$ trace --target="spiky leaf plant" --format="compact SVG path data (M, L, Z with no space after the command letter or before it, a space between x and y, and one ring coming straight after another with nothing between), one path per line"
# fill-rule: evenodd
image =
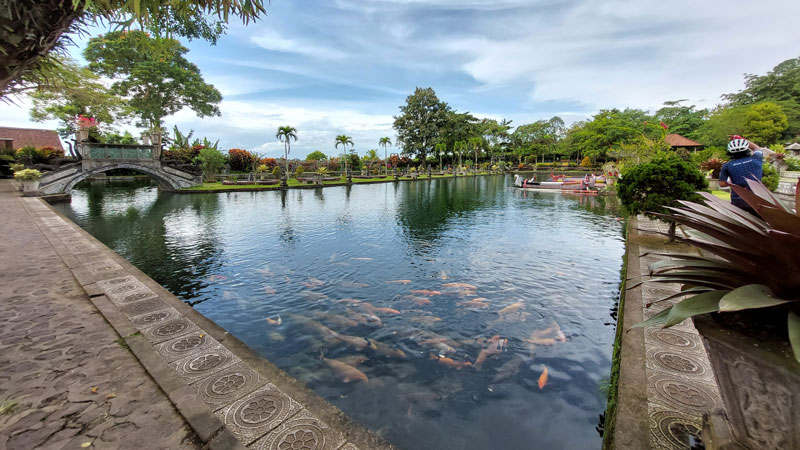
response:
M762 217L756 217L708 193L700 193L706 200L706 205L680 200L681 207L670 207L671 213L662 216L684 226L688 235L677 239L702 250L702 255L658 254L674 258L656 262L650 266L651 282L684 284L683 291L658 301L687 297L682 301L634 327L654 326L669 327L695 315L716 312L726 312L778 307L788 310L788 335L796 359L800 362L800 214L800 181L794 212L783 206L761 182L748 180L749 189L733 185L732 189Z

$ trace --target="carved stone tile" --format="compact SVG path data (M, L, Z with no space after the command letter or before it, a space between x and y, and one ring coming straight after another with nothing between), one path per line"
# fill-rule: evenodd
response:
M172 363L171 366L176 370L178 374L187 384L191 384L236 363L241 360L228 350L223 347L216 347L198 352Z
M256 450L280 450L291 449L314 450L336 450L346 441L341 434L331 429L325 424L311 415L307 410L303 410L299 413L287 420L262 438L249 447Z
M648 399L671 407L678 411L688 413L693 412L698 416L722 406L722 401L715 385L696 380L688 380L653 371L650 372L647 383Z
M143 330L163 323L181 317L181 314L173 308L165 308L156 311L148 312L144 314L131 317L131 321L138 329Z
M251 392L262 385L266 382L256 371L248 367L245 363L239 362L207 377L201 380L195 384L198 393L203 402L211 406L214 411L228 405L243 396Z
M666 449L687 450L690 435L700 436L700 432L702 425L701 419L695 416L677 411L671 409L673 408L663 409L650 404L649 421L651 437L651 448L658 449Z
M211 348L219 346L219 342L207 335L201 329L162 343L158 345L158 351L167 362L173 362L186 357L192 354Z
M216 412L228 428L232 432L243 442L247 445L271 430L302 409L300 405L270 383L231 404L227 407ZM299 448L318 448L316 447L295 447ZM322 432L317 434L322 436Z
M704 354L704 348L700 336L696 333L692 333L673 328L668 328L664 329L651 327L645 329L645 342L648 347L655 346L672 349L681 352L689 352L693 354Z
M359 450L359 448L354 444L349 442L338 449L341 450Z
M119 277L101 281L97 283L99 286L105 290L109 290L113 287L115 287L132 282L137 281L135 277L131 275Z
M665 373L688 380L703 380L709 382L713 382L713 374L707 359L697 355L670 350L663 348L651 348L646 351L646 368Z
M111 301L120 306L123 306L130 303L140 301L145 299L157 297L157 295L147 287L138 290L127 292L120 294L107 294L107 295Z
M174 338L194 331L198 329L196 325L188 319L184 317L179 317L179 318L164 322L156 326L142 330L142 332L146 339L154 344L166 341Z
M123 269L120 265L111 259L107 259L83 264L83 265L90 273L95 274L105 273L118 271Z
M151 297L143 300L125 303L119 306L124 313L130 317L137 316L150 312L165 308L166 304L157 297Z

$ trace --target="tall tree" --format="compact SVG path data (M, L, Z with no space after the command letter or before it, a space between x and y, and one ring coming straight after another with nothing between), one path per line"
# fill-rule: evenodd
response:
M664 102L664 106L657 111L654 117L656 121L662 122L666 124L670 133L675 133L691 139L698 139L698 132L709 112L707 109L696 110L694 105L689 106L681 105L681 103L686 101L684 98L680 100L670 101Z
M107 87L101 83L99 77L87 69L80 66L74 61L65 58L60 60L59 69L59 83L51 84L49 89L39 91L34 89L30 94L33 103L30 113L31 119L38 122L57 119L60 123L57 131L62 138L67 138L77 132L76 116L81 115L95 118L101 130L109 131L114 121L125 117L127 110L127 105L124 99L109 92Z
M392 143L389 137L381 137L378 144L384 148L385 158L384 157L385 163L386 172L388 175L388 166L387 147L392 145Z
M423 170L426 166L426 157L439 137L441 129L447 119L448 104L439 100L432 88L421 88L417 87L415 92L407 97L406 104L400 107L401 114L394 117L394 128L398 134L397 142L402 145L404 154L416 156L422 161Z
M222 2L215 0L189 0L180 2L159 0L93 0L79 1L57 0L15 0L4 3L0 11L0 53L0 98L5 96L21 85L47 85L48 81L45 74L54 61L47 56L70 43L70 35L82 32L99 23L110 23L128 26L135 23L145 28L167 23L170 32L187 37L208 38L206 29L198 23L202 19L206 24L210 15L226 22L231 15L240 17L245 24L257 19L266 12L262 0L234 0ZM217 30L212 24L210 31Z
M90 39L83 56L89 61L89 69L97 74L115 79L110 91L128 99L129 106L138 117L137 125L154 129L161 127L163 118L187 107L195 112L199 117L221 115L217 106L223 97L216 88L204 81L198 68L183 56L189 50L173 39L156 39L141 31L116 31Z
M344 154L345 168L345 176L347 176L348 170L348 162L347 147L349 144L352 148L354 145L352 138L346 135L338 135L335 139L335 148L337 148L341 145L343 149Z
M287 126L282 126L277 129L276 138L285 144L285 177L288 181L289 174L288 161L288 157L290 150L291 140L297 141L297 131L295 127Z

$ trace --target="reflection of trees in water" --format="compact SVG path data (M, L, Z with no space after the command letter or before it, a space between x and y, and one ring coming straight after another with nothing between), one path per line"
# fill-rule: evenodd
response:
M204 301L196 299L199 291L206 287L205 277L215 272L221 265L222 243L218 240L219 198L217 194L198 194L184 195L159 192L154 201L148 203L136 202L120 214L101 213L113 208L114 202L124 201L129 204L131 198L151 188L148 180L119 186L100 184L92 184L88 186L89 217L77 219L91 234L124 257L141 270L184 300ZM168 229L168 220L171 216L178 223L185 222L187 218L193 218L194 226L186 231L185 239L175 235L177 229ZM175 240L180 240L180 245L176 245Z
M482 207L486 201L494 201L493 192L502 187L502 177L471 177L456 179L439 179L400 183L401 195L397 205L397 220L410 243L417 247L429 245L436 240L448 229L452 219ZM490 191L478 195L478 191Z

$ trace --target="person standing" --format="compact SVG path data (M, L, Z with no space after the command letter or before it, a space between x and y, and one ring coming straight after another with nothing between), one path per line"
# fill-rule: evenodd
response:
M719 177L720 187L727 187L733 184L749 189L746 179L760 181L763 175L764 153L771 156L774 152L766 148L762 148L740 136L732 136L727 148L727 154L731 159L722 166ZM737 193L731 190L731 204L754 215L759 215Z

